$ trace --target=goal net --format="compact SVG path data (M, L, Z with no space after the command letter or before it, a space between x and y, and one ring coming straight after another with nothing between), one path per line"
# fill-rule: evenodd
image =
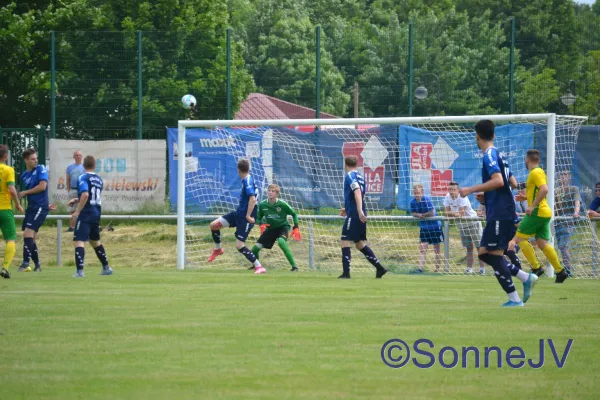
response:
M422 266L426 273L464 274L469 266L476 275L480 268L476 249L485 220L482 207L473 195L468 197L472 213L460 217L445 211L458 210L448 184L455 182L462 187L481 183L482 154L475 142L474 124L480 119L491 119L496 125L495 145L509 162L511 172L520 184L525 184L528 173L524 160L527 150L533 148L541 151L541 165L547 172L549 191L546 199L553 210L552 242L564 265L570 266L577 277L593 277L598 267L598 243L594 223L586 217L586 207L580 196L575 150L579 128L586 118L551 114L518 115L319 120L227 121L179 121L179 133L169 137L170 156L178 159L178 169L171 174L172 184L177 184L178 238L178 267L247 268L251 264L235 250L234 229L223 228L221 236L225 253L210 264L206 261L214 246L208 225L211 220L235 210L239 202L241 183L236 167L238 159L245 158L250 161L252 175L259 188L259 201L266 199L267 186L273 182L281 188L280 198L294 208L299 216L302 241L287 241L300 270L341 271L340 239L343 219L338 213L343 204L344 156L358 156L358 170L365 177L366 189L365 205L368 216L367 235L370 246L382 263L394 273L406 273ZM415 187L421 188L425 197L433 206L436 216L421 221L412 217L411 208ZM268 268L290 268L282 251L275 245L272 249L260 251L260 261ZM352 270L372 270L371 264L353 247ZM249 249L255 244L260 234L259 220L245 243ZM542 252L536 248L538 258L543 266L548 265ZM525 258L521 257L524 269L531 268ZM491 267L486 266L486 275L492 275Z

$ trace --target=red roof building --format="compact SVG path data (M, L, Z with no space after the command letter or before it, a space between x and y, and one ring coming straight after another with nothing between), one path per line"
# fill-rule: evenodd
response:
M258 93L251 93L242 103L238 112L235 114L234 119L238 120L289 119L312 119L316 118L316 110L292 103L270 96ZM341 118L327 113L321 112L319 118L328 119Z

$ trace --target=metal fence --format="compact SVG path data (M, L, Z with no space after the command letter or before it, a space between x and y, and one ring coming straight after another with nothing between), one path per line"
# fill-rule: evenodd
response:
M437 17L432 14L412 22L396 22L370 33L347 30L341 33L331 26L310 28L297 32L272 32L267 37L251 38L232 29L205 32L192 39L179 39L179 32L51 32L50 37L50 136L60 138L105 139L164 138L164 126L173 126L178 119L232 119L249 93L258 92L312 109L312 118L327 113L341 117L365 117L555 112L588 115L592 124L597 121L600 98L600 41L593 23L581 20L567 37L537 37L530 34L529 25L544 22L511 18L495 21L491 18ZM194 94L199 102L193 114L181 108L180 100L185 93ZM257 103L257 115L270 116L269 104ZM560 48L567 41L574 42L565 51Z

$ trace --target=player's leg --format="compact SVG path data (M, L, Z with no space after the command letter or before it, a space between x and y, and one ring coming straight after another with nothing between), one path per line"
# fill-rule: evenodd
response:
M504 257L504 252L507 247L510 240L510 225L513 221L488 221L484 229L478 252L479 259L489 265L493 268L497 279L502 288L508 296L509 301L502 306L509 307L521 306L523 305L514 285L507 260Z
M212 252L207 261L207 262L211 262L224 252L221 246L221 234L220 230L231 226L235 226L235 212L232 212L218 218L211 222L209 226L211 231L212 237L214 244L214 248Z
M263 248L267 249L271 249L275 242L278 236L276 230L270 229L266 229L260 236L256 244L252 248L252 252L259 260L259 253ZM255 266L253 265L248 268L250 270L254 270Z
M294 272L298 270L295 260L287 242L289 233L289 226L285 226L276 230L277 232L277 243L283 252L286 258L291 266L291 271Z
M72 276L76 278L84 277L85 253L85 244L89 239L90 232L91 228L89 223L78 218L76 222L75 227L73 241L75 254L76 273Z
M539 238L536 238L537 245L542 251L547 259L550 263L554 269L556 275L555 279L555 283L563 283L570 275L570 271L562 267L559 260L556 252L552 245L549 244L545 238L547 233L549 233L549 227L547 232L542 231Z
M557 246L561 254L562 258L562 263L567 270L572 272L573 270L571 263L571 257L569 249L570 240L573 233L573 227L569 221L563 222L556 226L556 232Z
M442 263L442 259L441 244L437 243L433 245L435 256L435 272L439 272L441 268Z
M100 233L99 224L90 224L90 228L89 241L91 246L93 247L97 257L101 263L102 267L101 275L112 275L113 271L109 264L108 258L104 247L100 241Z
M532 271L538 276L543 275L543 270L540 263L535 254L533 247L529 241L529 238L535 235L537 230L537 225L534 217L527 215L521 220L516 234L517 238L516 242L520 247L521 251L532 267Z
M460 238L461 236L461 241L463 246L466 250L466 260L467 268L465 271L466 274L470 274L473 273L472 266L473 268L474 256L473 252L474 250L474 244L472 240L471 241L471 236L468 232L464 232L459 230Z
M356 238L356 233L352 226L353 218L346 215L342 229L340 245L341 249L342 257L342 266L343 270L342 274L337 278L344 279L350 279L351 255L351 250L350 246L354 240L359 240Z
M0 269L0 276L6 279L11 278L8 270L16 253L16 246L15 242L16 238L16 229L14 217L12 210L0 210L0 227L4 238L6 242L3 261L2 269Z
M384 267L383 266L375 255L371 248L367 244L367 239L366 232L367 224L360 221L358 221L359 231L359 240L354 243L356 247L365 257L369 262L372 265L376 268L376 278L382 278L389 270Z
M68 211L71 215L71 218L69 223L69 227L66 232L73 232L75 227L76 219L73 215L73 214L76 210L77 206L77 203L68 206ZM68 200L78 197L78 193L76 189L75 190L71 189L69 193L69 197Z
M245 256L248 261L255 267L255 274L261 274L266 273L266 269L264 268L256 257L251 250L246 247L245 242L250 232L254 225L247 222L244 215L243 217L243 221L241 217L238 218L235 224L236 228L235 234L236 240L236 248L241 254Z

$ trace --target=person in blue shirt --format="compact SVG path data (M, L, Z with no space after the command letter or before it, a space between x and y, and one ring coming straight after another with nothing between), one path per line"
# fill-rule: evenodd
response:
M590 204L588 212L588 216L591 218L595 218L600 217L600 213L597 212L598 208L600 208L600 182L597 182L595 186L595 190L596 196L592 201Z
M31 272L30 260L34 261L34 272L41 272L41 268L38 249L35 241L36 235L48 215L50 208L48 193L48 169L43 165L39 165L37 151L32 148L23 151L23 158L25 163L26 169L21 175L21 181L23 190L19 193L19 198L27 197L27 207L22 225L23 236L24 240L23 247L23 262L17 271L24 272ZM54 204L51 209L55 209Z
M81 150L76 150L73 155L74 163L69 164L66 169L66 189L68 193L68 198L70 199L78 197L78 179L85 171L82 163L83 157ZM75 227L75 221L76 219L72 217L67 232L73 232ZM69 206L68 210L72 215L76 208L74 204L73 206Z
M73 215L76 219L73 242L75 249L75 253L76 273L72 276L75 278L84 278L85 242L89 241L102 265L101 275L112 275L113 271L109 264L105 249L100 241L100 222L102 211L101 206L102 202L101 198L103 187L103 179L95 173L96 163L94 156L88 155L83 159L84 174L79 177L78 182L78 197L74 198L69 201L69 206L77 205Z
M444 239L440 221L434 220L424 220L424 218L436 216L436 212L433 204L430 198L424 195L424 187L420 183L413 186L414 197L410 203L411 213L413 217L419 219L420 233L420 259L418 269L410 271L414 273L423 273L426 260L426 254L429 244L433 244L435 255L435 272L439 272L441 265L441 244Z
M484 192L484 200L486 212L486 224L478 250L479 258L494 269L497 280L510 299L504 305L504 307L522 307L524 303L519 296L512 280L510 263L503 257L513 236L515 221L515 201L511 188L517 181L512 179L508 162L500 152L494 147L495 125L491 120L481 120L475 126L475 139L478 147L483 152L482 179L482 184L461 188L459 192L462 197L466 197L473 193ZM519 270L516 277L524 283L524 296L525 302L529 297L533 286L537 280L536 275ZM513 180L513 185L508 181Z
M389 271L383 267L371 249L367 244L367 212L365 202L365 181L363 176L357 171L358 159L356 156L349 156L344 159L345 171L346 173L344 181L344 206L340 211L340 215L345 217L342 230L341 241L342 260L343 272L338 278L343 279L350 279L351 249L350 251L351 242L353 242L357 248L376 269L376 278L380 278Z
M258 197L258 188L253 177L250 173L250 162L246 159L239 159L237 166L238 174L242 181L242 185L239 204L236 210L216 219L210 223L210 227L213 240L215 246L207 261L212 262L220 255L224 253L221 243L221 238L220 229L227 227L235 228L236 249L252 263L254 267L255 274L263 274L267 271L261 264L251 250L246 247L245 242L256 221Z

